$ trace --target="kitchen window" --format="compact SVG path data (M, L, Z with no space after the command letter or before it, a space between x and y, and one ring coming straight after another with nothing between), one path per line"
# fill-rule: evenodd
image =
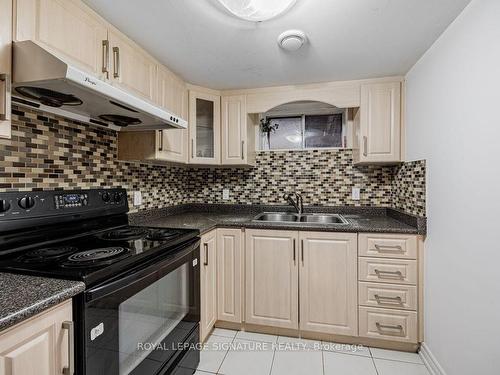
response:
M298 150L328 148L340 148L345 147L346 142L344 121L342 112L333 114L309 115L286 116L280 117L266 117L266 119L271 121L271 125L277 125L268 133L260 130L261 150Z

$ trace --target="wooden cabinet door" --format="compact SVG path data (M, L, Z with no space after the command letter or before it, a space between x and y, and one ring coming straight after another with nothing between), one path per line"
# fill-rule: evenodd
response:
M55 308L17 325L9 329L0 335L0 371L2 375L62 375L64 368L69 366L68 349L68 333L62 328L64 321L72 322L72 305L70 301L62 304Z
M158 68L158 81L157 98L156 103L163 108L186 120L188 113L188 92L185 83L166 68L160 65ZM169 129L162 131L158 131L158 148L157 159L182 163L187 163L188 159L188 129Z
M173 113L177 116L187 120L187 107L188 93L186 83L162 65L158 65L158 74L157 78L158 86L156 102L160 107L164 108Z
M167 129L167 130L156 131L157 142L156 143L157 150L155 158L156 160L169 161L181 163L188 163L188 129Z
M347 233L305 232L300 232L300 265L299 269L300 291L300 330L353 336L357 335L357 241L356 234Z
M2 10L0 13L0 138L11 138L11 107L10 88L12 57L12 0L0 0L0 9Z
M212 94L190 91L189 94L189 135L190 141L189 145L190 149L189 162L193 164L198 164L217 165L221 164L221 145L220 102L220 96Z
M294 329L298 329L298 260L297 256L298 244L298 232L292 231L260 230L246 230L245 259L246 294L245 322L255 324Z
M242 322L243 268L243 248L242 231L239 229L217 229L217 304L218 320L240 323Z
M156 78L157 70L157 64L155 60L132 41L115 29L108 30L109 37L110 53L110 72L109 76L112 84L118 86L124 90L136 95L140 96L154 103L157 86Z
M202 236L201 241L200 259L201 263L200 273L201 279L201 305L200 340L203 342L211 331L217 318L217 294L216 261L216 231L214 230Z
M74 0L16 0L14 12L15 16L14 39L18 41L23 40L34 40L55 54L79 68L102 79L106 78L103 69L105 61L105 50L103 46L103 41L107 40L107 27L104 21L80 1Z
M248 161L247 151L248 143L247 139L246 108L246 96L242 95L230 96L222 97L221 103L222 109L221 121L222 129L222 165L240 164L244 164Z
M389 83L366 84L361 86L360 120L360 125L358 137L359 159L355 162L376 163L392 163L401 161L401 82L391 82Z

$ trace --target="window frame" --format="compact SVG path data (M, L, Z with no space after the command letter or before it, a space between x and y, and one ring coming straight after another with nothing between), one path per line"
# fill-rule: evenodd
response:
M257 132L259 149L258 151L263 152L286 151L300 151L323 150L334 150L347 149L347 141L345 141L347 134L347 110L342 112L329 113L313 114L287 114L271 116L262 116L261 118L265 119L272 118L270 119L289 118L296 118L301 117L301 128L302 140L300 148L269 149L265 149L266 135L261 131L260 126ZM341 141L344 146L338 147L313 147L305 148L305 130L306 116L321 116L338 115L339 113L342 117L342 128Z

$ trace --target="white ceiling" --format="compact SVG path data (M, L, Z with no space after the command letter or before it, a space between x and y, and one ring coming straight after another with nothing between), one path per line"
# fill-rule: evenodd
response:
M236 19L216 5L216 0L84 0L101 15L141 45L159 60L191 83L217 89L250 88L267 86L368 78L405 74L471 0L298 0L296 5L287 13L279 18L261 23L253 23ZM276 40L280 33L291 28L299 28L307 33L310 43L296 53L287 53L279 49Z

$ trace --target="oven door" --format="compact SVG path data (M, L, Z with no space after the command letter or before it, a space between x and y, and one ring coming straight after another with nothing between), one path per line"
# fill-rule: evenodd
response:
M104 285L98 286L85 292L84 326L85 342L85 360L83 374L90 375L102 375L150 374L165 373L165 369L175 365L185 349L185 344L198 328L200 319L199 240L165 259L151 261L146 265Z

